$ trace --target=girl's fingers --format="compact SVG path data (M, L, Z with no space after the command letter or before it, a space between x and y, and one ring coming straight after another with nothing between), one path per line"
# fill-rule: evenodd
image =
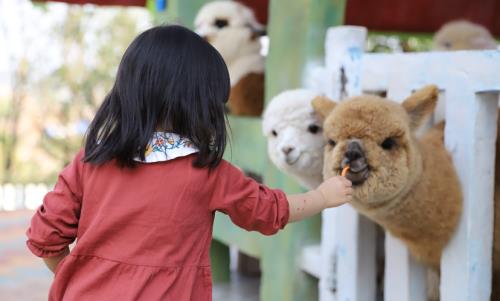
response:
M345 193L347 195L352 195L353 193L353 189L349 187L350 188L346 188Z

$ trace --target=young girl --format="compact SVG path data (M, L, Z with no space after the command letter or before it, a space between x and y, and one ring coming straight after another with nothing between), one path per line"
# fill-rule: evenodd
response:
M54 190L46 195L43 203L33 217L29 228L27 246L37 256L42 257L55 276L49 295L49 300L121 300L153 300L196 301L211 300L211 276L209 252L215 210L227 214L236 225L268 235L274 234L288 223L308 217L326 208L340 205L350 200L352 184L342 176L329 179L315 190L303 194L289 195L262 185L243 175L241 171L222 159L226 144L226 122L224 106L229 96L230 84L228 72L222 58L215 49L196 34L180 26L162 26L148 30L137 37L126 51L119 66L115 84L99 109L89 128L84 149L61 173ZM78 244L70 251L68 247L76 238Z

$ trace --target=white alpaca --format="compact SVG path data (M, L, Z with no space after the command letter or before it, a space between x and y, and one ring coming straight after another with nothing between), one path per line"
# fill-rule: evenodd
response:
M322 133L322 124L313 109L311 102L314 98L318 97L318 93L308 90L303 89L284 91L273 98L267 107L263 115L263 132L268 141L268 153L271 160L279 169L293 177L303 186L310 189L316 188L322 182L323 152L324 143Z

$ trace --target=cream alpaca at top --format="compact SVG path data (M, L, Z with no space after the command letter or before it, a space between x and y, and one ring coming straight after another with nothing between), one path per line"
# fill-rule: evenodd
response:
M252 10L238 2L228 1L213 1L203 6L198 13L195 20L195 31L202 36L220 52L226 63L229 71L232 89L229 104L231 112L240 115L247 115L258 116L262 113L264 93L264 80L265 60L261 53L261 47L260 37L264 32L264 27L256 19Z
M283 92L274 97L268 105L263 115L263 130L268 142L268 154L273 163L281 170L295 178L301 185L312 190L322 183L323 150L324 143L323 143L321 123L313 109L311 102L314 98L318 97L318 93L308 90L300 89Z

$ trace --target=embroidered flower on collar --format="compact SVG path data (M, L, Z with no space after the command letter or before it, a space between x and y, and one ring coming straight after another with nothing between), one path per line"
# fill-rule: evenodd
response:
M171 160L180 157L189 155L198 152L198 150L189 139L185 138L173 133L163 132L155 132L146 149L145 156L145 160L141 160L140 158L135 158L135 160L144 163L151 163Z

